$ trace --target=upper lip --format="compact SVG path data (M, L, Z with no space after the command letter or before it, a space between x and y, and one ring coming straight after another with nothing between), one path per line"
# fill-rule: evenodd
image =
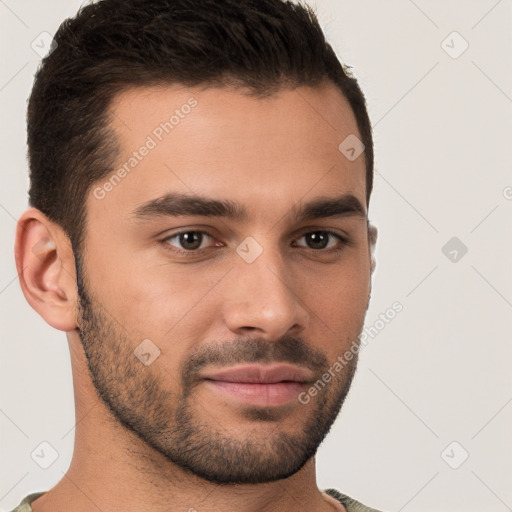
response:
M309 383L312 379L312 374L308 369L288 364L278 363L280 364L262 365L242 365L216 371L212 371L203 375L203 379L218 381L244 383L267 384L277 383L285 381L290 382Z

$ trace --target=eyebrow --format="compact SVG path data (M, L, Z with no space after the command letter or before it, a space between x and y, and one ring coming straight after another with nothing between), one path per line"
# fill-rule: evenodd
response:
M190 194L176 193L172 192L142 204L133 211L131 215L140 220L148 220L159 217L197 216L226 218L236 221L247 221L249 217L247 210L242 206L233 201L216 199ZM331 198L319 198L300 206L294 205L291 210L291 215L298 221L337 217L358 216L366 219L366 212L360 201L354 196L350 194L345 194L340 196Z

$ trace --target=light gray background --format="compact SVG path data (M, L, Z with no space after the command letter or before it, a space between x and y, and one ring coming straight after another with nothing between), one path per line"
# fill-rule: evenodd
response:
M512 142L511 1L316 0L316 5L323 27L343 62L353 66L368 99L376 146L376 177L369 215L380 231L373 296L366 322L369 327L397 300L404 308L362 351L359 370L349 397L336 424L317 455L319 487L335 487L371 505L390 511L472 511L501 512L512 509L512 418L511 277ZM49 327L27 304L19 288L13 258L14 222L26 207L27 173L25 134L26 101L40 57L31 47L44 31L53 34L63 18L74 15L81 2L73 0L0 0L1 32L0 95L1 117L1 175L0 216L2 233L0 283L1 345L0 394L0 511L9 511L28 493L51 488L62 476L72 459L74 412L69 355L65 335ZM55 463L44 471L29 456L42 441L48 441L60 454ZM455 236L469 249L466 255L441 250Z

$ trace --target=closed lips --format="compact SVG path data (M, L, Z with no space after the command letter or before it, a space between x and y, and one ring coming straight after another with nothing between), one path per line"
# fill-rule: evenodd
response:
M206 373L202 376L203 379L208 380L237 383L256 384L272 384L285 382L308 383L312 381L313 376L310 370L297 366L286 364L275 364L273 365L243 365L217 371Z

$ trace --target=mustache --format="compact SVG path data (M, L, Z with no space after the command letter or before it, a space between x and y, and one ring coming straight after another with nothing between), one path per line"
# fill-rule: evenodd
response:
M311 370L316 374L323 373L323 369L328 366L327 358L321 351L311 348L301 337L286 335L273 342L263 338L241 338L220 344L210 344L201 348L188 358L182 369L182 381L189 384L196 379L200 370L211 365L226 367L246 363L288 363L305 367Z

